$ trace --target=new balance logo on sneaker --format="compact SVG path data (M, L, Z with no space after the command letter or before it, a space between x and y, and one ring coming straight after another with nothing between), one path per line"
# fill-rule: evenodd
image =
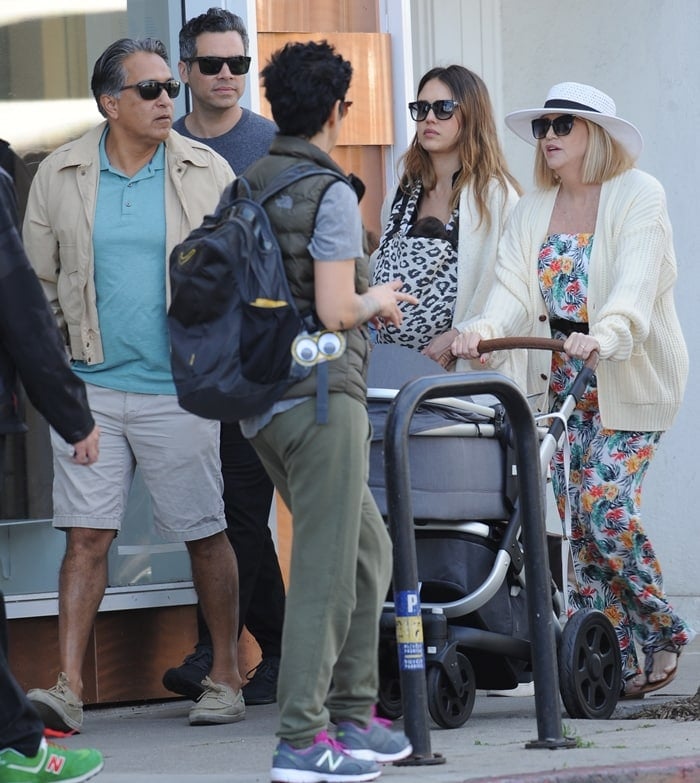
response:
M329 749L324 752L316 763L316 766L320 769L327 769L331 772L335 772L343 761L343 754L339 753L335 754Z
M46 771L54 775L60 775L61 772L65 764L65 757L59 756L54 753L51 753L47 762L45 766Z
M375 762L351 757L325 731L317 734L312 745L307 748L295 748L284 742L279 743L273 757L271 776L272 783L361 783L374 780L381 774L381 769Z

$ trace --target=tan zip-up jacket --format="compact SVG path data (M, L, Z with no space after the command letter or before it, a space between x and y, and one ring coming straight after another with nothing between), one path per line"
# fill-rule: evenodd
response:
M26 251L67 340L72 358L92 365L104 361L96 303L92 233L100 170L99 143L107 123L102 123L79 138L56 149L39 166L30 190L23 230ZM170 251L192 230L200 225L204 216L213 211L224 188L234 177L232 169L224 159L205 145L171 131L166 143L165 205L166 221L166 246L163 266L168 300L170 296L168 266Z

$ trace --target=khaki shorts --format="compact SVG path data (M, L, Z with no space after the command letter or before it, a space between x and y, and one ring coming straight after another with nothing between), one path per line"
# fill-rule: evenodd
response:
M71 459L74 449L52 430L54 481L53 487L54 527L63 529L73 527L120 530L137 462L151 496L155 530L167 542L182 542L202 539L225 529L226 525L222 496L223 486L219 454L219 423L198 417L183 410L174 395L154 395L123 392L87 384L89 406L100 429L99 460L91 466L76 465Z

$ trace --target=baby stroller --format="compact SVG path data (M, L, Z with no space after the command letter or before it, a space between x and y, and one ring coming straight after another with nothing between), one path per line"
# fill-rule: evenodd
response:
M466 723L472 711L477 689L508 690L533 679L523 550L520 533L517 468L507 419L502 404L454 398L424 401L412 416L408 444L408 457L426 666L428 709L437 726L453 729ZM621 687L621 661L614 627L601 611L579 609L563 625L556 622L560 694L570 718L608 718L615 709ZM368 404L373 433L370 454L370 487L382 514L387 515L383 442L386 414L397 390L411 379L444 372L433 360L400 346L375 345L371 357L368 378ZM393 720L402 714L394 606L390 595L382 614L379 656L380 679L379 712ZM544 493L548 465L563 431L562 418L570 414L578 399L571 399L550 428L540 427L540 466ZM564 616L563 578L551 577L552 611L558 620ZM545 341L550 351L553 343L561 350L562 342Z

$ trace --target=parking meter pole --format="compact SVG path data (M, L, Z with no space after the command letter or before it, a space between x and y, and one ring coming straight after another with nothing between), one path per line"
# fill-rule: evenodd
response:
M420 764L444 763L445 757L431 754L430 734L428 724L427 693L423 633L418 586L416 549L413 528L413 514L408 463L406 459L410 421L419 401L414 399L409 390L407 396L401 391L390 408L387 417L385 443L385 465L388 515L393 545L393 588L396 623L396 632L401 694L404 718L404 729L413 746L412 757L401 763Z

